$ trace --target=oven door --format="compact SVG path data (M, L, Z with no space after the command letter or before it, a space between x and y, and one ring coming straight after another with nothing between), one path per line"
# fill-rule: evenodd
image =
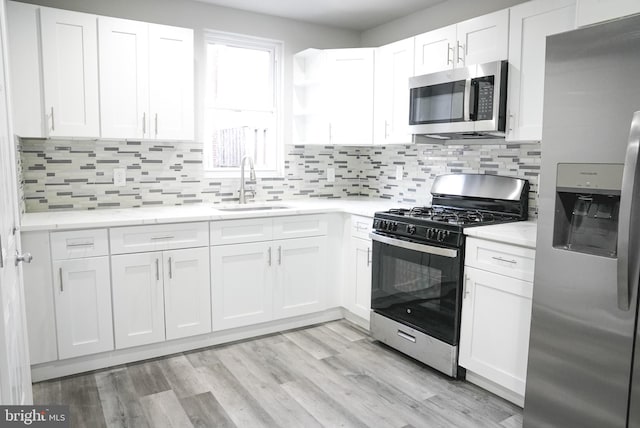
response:
M458 345L461 293L462 249L436 247L393 237L374 232L371 236L373 243L371 308L379 314L407 325L451 345Z

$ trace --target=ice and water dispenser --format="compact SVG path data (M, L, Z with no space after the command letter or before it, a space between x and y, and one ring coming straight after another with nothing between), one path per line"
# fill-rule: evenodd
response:
M559 163L557 171L555 217L554 225L553 244L555 248L613 258L617 256L617 242L618 220L623 168L623 164L591 164Z

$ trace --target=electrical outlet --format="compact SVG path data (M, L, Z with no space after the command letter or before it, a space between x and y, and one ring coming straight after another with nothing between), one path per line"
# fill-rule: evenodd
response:
M124 168L114 168L113 171L113 182L114 186L119 187L127 186L126 185L126 169Z
M403 166L401 165L396 165L396 180L400 181L401 180L403 179Z
M327 173L327 181L331 183L334 182L335 182L335 168L327 168L326 175Z

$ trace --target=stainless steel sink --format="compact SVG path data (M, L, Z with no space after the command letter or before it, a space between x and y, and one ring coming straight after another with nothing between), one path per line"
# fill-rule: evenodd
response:
M243 206L241 207L231 207L215 208L220 211L233 212L261 211L281 209L286 209L290 207L284 206Z

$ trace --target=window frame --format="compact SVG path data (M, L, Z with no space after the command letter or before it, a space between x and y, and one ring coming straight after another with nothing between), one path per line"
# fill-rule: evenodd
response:
M207 142L208 137L205 132L205 116L209 106L207 102L208 85L207 53L209 44L223 44L234 47L265 50L271 52L273 60L272 69L272 76L273 108L275 116L275 165L271 168L256 168L256 176L261 177L284 177L284 135L283 100L284 76L283 63L284 41L234 33L206 29L204 33L203 51L204 87L202 104L203 108L201 130L203 137L203 170L205 177L214 178L240 177L240 167L235 168L223 167L212 167L211 162L211 144Z

